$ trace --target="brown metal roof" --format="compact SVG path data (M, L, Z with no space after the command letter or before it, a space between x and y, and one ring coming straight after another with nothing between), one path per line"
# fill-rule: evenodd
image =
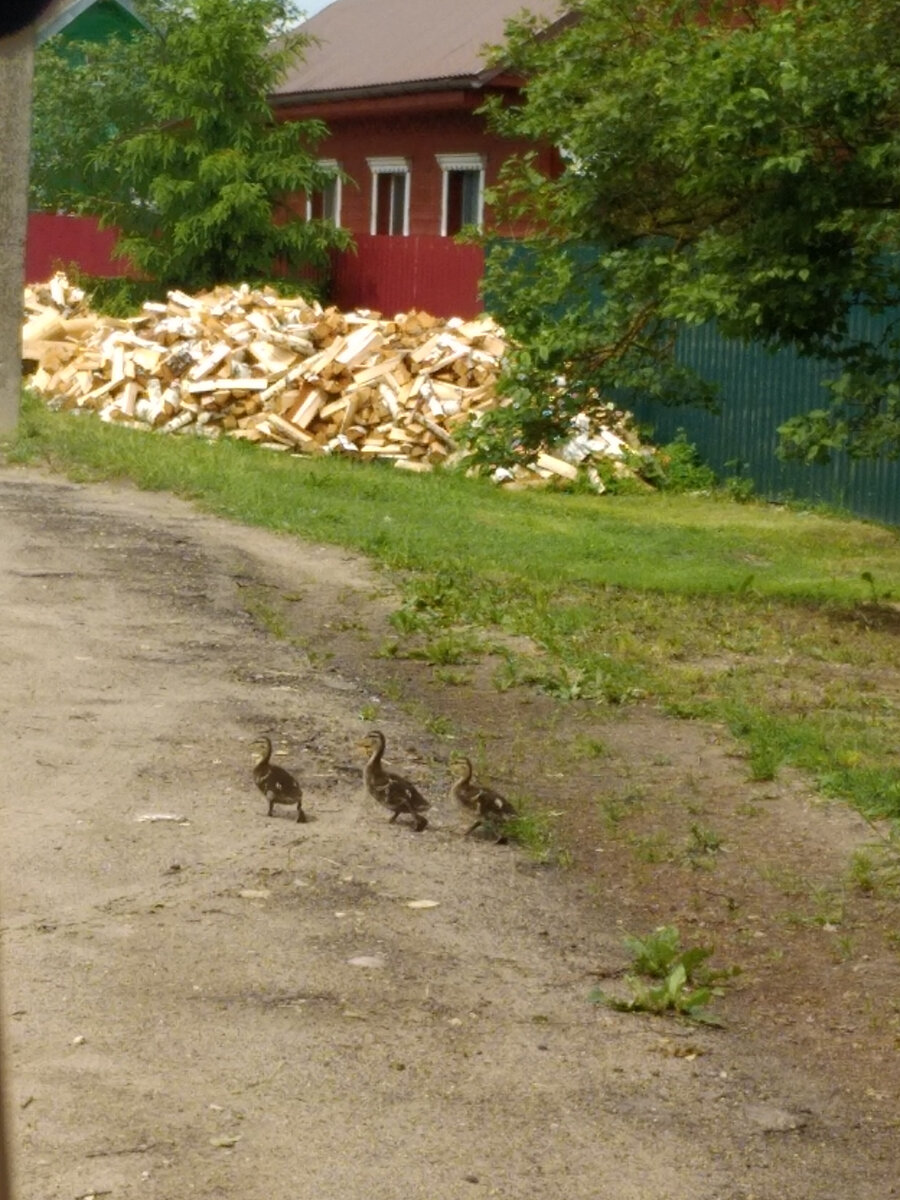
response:
M462 82L477 82L487 66L483 53L486 45L502 43L505 21L525 10L552 20L561 14L562 0L336 0L302 24L301 29L318 41L307 48L304 60L291 70L273 94L279 100L351 93L408 91L414 83L433 88L439 81L458 86Z

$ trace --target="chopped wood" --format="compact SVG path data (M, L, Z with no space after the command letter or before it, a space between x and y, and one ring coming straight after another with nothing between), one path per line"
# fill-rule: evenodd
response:
M24 324L22 331L22 339L23 343L55 340L66 336L66 332L59 312L55 310L47 310L33 317Z
M289 418L292 423L300 429L305 430L319 413L323 405L324 399L324 393L317 389L313 389L300 403L296 410Z
M222 363L232 353L232 347L226 341L217 344L187 372L190 380L201 380Z
M444 320L416 309L387 321L372 311L343 312L297 297L282 297L267 289L221 287L195 296L173 289L164 303L147 301L132 319L113 319L90 312L84 292L59 273L49 281L24 290L23 356L31 387L53 408L95 411L103 420L164 433L195 433L209 438L230 437L289 453L345 454L387 460L404 469L423 471L460 457L458 431L472 418L508 403L498 392L497 383L506 346L503 332L490 317ZM599 424L574 419L572 439L563 446L547 447L531 467L504 468L494 476L509 487L551 480L572 481L582 472L602 490L595 464L602 457L613 460L617 470L631 471L628 455L641 450L628 415L610 407Z
M546 453L542 453L537 456L536 463L538 469L572 480L577 479L578 471L573 464Z
M217 377L212 379L204 379L194 382L188 382L185 386L187 391L192 394L198 394L214 392L264 391L268 386L267 380L263 377L259 378L248 377L244 378L221 378Z

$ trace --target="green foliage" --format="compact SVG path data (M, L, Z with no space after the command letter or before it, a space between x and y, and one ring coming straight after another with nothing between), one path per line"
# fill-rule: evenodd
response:
M676 493L707 492L714 490L717 485L716 473L702 461L695 445L688 441L684 431L680 430L675 440L660 448L650 461L658 472L657 478L650 478L648 466L643 475L662 490Z
M533 19L511 21L501 56L529 80L523 105L488 104L488 119L495 130L561 148L561 171L552 177L538 171L536 155L525 155L508 164L491 196L497 227L525 230L525 243L490 242L485 290L498 317L521 348L509 356L506 381L517 443L526 454L548 428L563 429L574 407L588 406L612 395L625 406L635 393L668 402L711 400L710 389L676 362L675 345L679 328L714 321L724 336L825 359L834 366L830 404L789 422L782 431L782 453L811 461L826 459L838 447L860 456L900 456L900 329L889 321L878 344L855 339L850 315L855 304L879 314L898 304L900 290L900 0L788 0L782 5L735 6L727 0L649 0L637 7L614 0L573 0L579 18L546 38L535 38Z
M90 306L93 311L106 315L125 319L133 317L146 301L165 301L166 289L154 281L132 279L125 277L95 277L82 273L74 263L65 267L66 275L70 282L82 288L89 296Z
M625 977L631 994L626 998L615 997L598 988L592 991L590 999L619 1011L661 1013L673 1012L694 1021L710 1024L720 1023L707 1009L712 998L722 994L721 988L713 986L714 980L723 978L733 972L713 972L704 965L712 953L712 948L701 946L682 948L680 934L675 926L662 926L644 938L629 936L623 942L632 956L632 973ZM644 976L660 982L652 983L637 976Z
M145 7L150 28L126 42L82 46L75 62L50 47L41 53L37 74L35 192L39 203L94 213L123 232L116 252L129 258L144 274L164 284L193 288L327 265L330 248L348 245L348 235L326 222L304 219L303 196L322 188L330 177L315 155L326 128L319 121L277 122L266 98L304 46L303 37L286 29L289 14L283 0L175 0ZM59 145L67 158L86 164L60 186Z

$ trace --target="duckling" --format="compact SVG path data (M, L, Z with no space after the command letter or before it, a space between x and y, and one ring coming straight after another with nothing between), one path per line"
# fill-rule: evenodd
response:
M472 765L470 760L462 755L457 758L460 774L453 782L450 789L451 799L468 809L478 813L478 818L466 831L464 836L468 836L483 824L488 827L492 833L497 833L496 844L506 844L508 840L500 828L505 821L517 815L517 811L513 805L496 791L472 782Z
M384 769L381 762L385 747L385 737L380 730L371 730L361 743L371 752L363 772L366 789L373 798L393 812L389 823L393 823L401 813L406 813L413 819L415 832L420 832L427 827L428 822L423 814L430 807L429 803L410 780Z
M261 736L253 742L252 748L259 751L261 756L253 769L253 777L258 787L268 800L268 816L273 816L274 805L295 805L297 810L296 822L305 823L307 819L302 807L302 790L300 784L288 771L276 764L271 764L272 745L269 737Z

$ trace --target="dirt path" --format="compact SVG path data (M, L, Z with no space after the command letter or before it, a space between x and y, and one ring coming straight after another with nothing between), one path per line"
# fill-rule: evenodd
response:
M418 668L377 659L374 629L389 607L384 581L354 557L227 524L168 497L107 486L76 486L36 472L0 467L0 670L8 779L3 798L3 1010L13 1083L8 1089L20 1200L239 1198L243 1200L538 1200L873 1200L900 1195L896 1027L874 1021L876 1006L897 1003L896 957L875 951L843 975L827 955L818 968L835 986L831 1004L798 1009L797 987L813 986L802 970L780 996L758 984L765 957L736 924L729 942L756 965L734 995L724 1031L614 1013L586 1001L598 975L623 965L622 930L682 918L708 929L717 919L697 909L666 865L629 880L613 846L603 847L589 807L575 823L575 869L538 868L518 849L459 839L464 822L446 801L446 750L416 715L442 702ZM605 730L614 751L603 786L640 769L649 779L689 761L698 787L718 791L735 762L712 733L637 713ZM417 837L364 797L360 782L362 713L377 703L390 759L436 800L431 829ZM266 730L305 785L310 824L269 818L250 778L250 741ZM559 724L558 709L471 689L444 689L447 714L486 717L511 747ZM812 810L798 792L780 805L797 838L836 854L862 834L852 819ZM249 594L280 597L308 650L270 635L246 614ZM629 764L631 735L643 721L665 755ZM584 801L586 783L555 770L561 803ZM721 826L738 842L740 786L728 792ZM731 890L754 886L736 858ZM801 930L793 952L815 955ZM758 836L768 841L780 832L761 823ZM748 914L764 930L773 913Z

